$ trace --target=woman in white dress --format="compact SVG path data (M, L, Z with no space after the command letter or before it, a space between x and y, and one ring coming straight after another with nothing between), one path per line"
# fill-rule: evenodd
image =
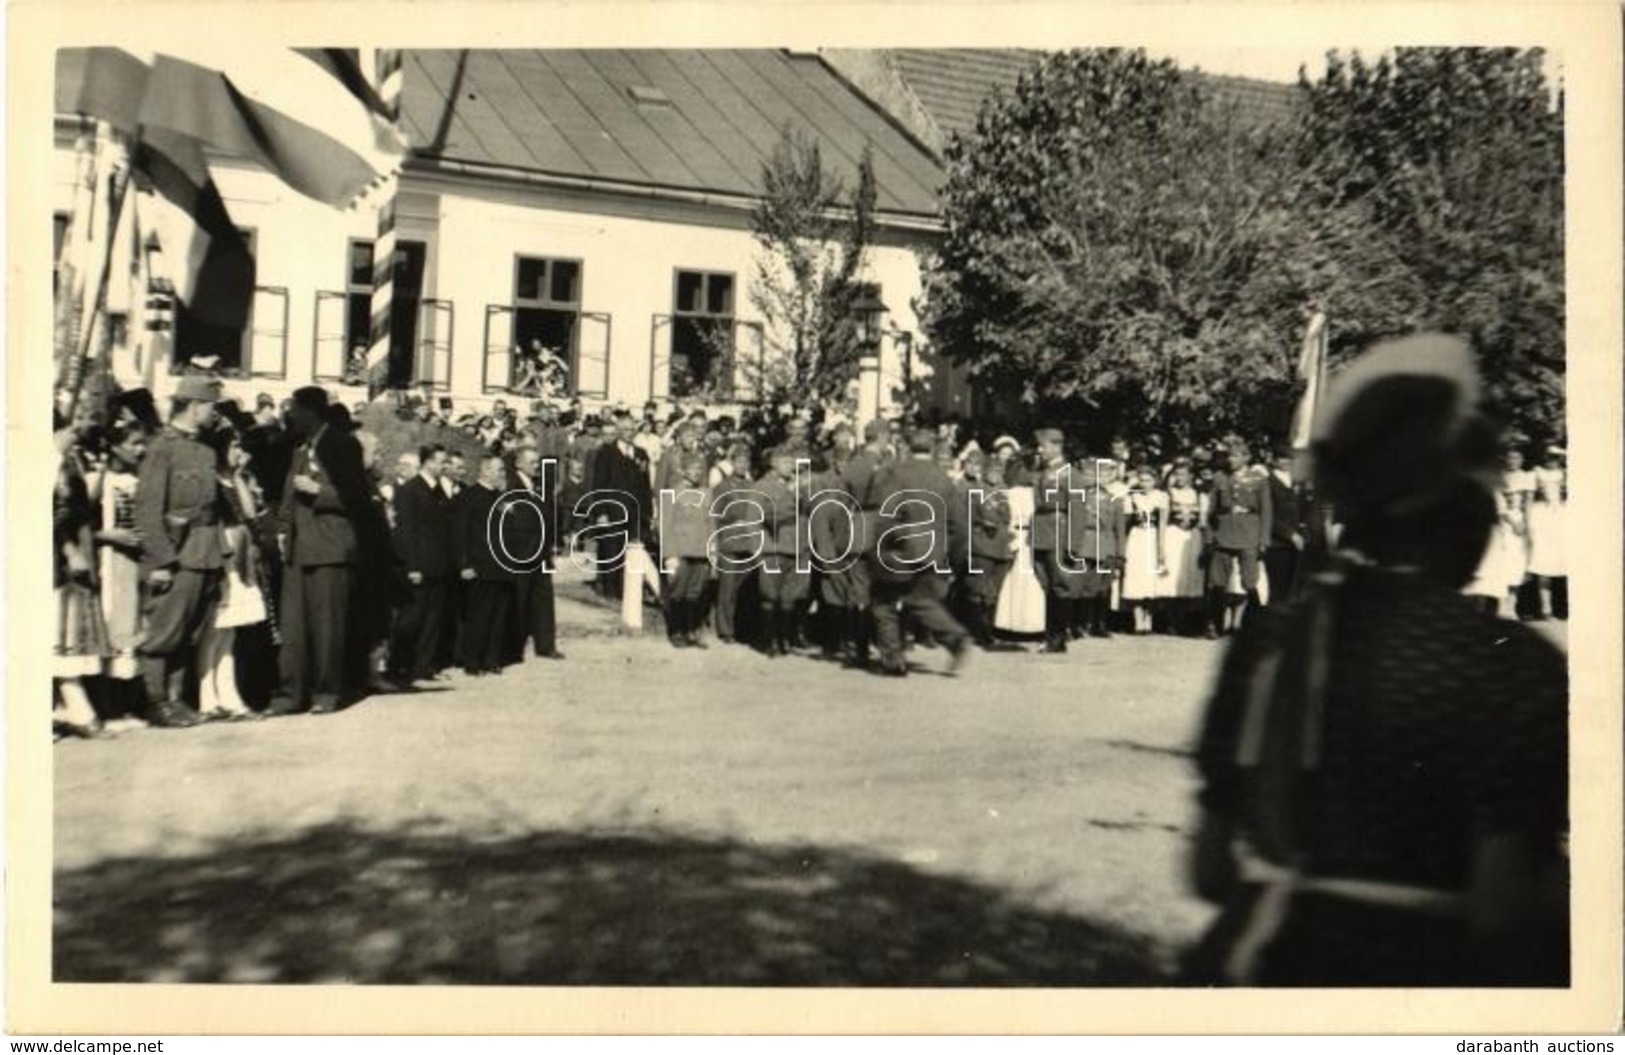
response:
M1501 486L1496 491L1497 523L1473 579L1464 589L1464 593L1484 599L1487 606L1508 617L1516 611L1519 592L1527 572L1528 565L1526 508L1528 492L1533 490L1533 475L1524 470L1521 454L1515 450L1508 453Z
M1010 569L1004 581L995 611L994 624L997 629L1014 634L1037 634L1045 631L1046 605L1045 593L1034 566L1030 527L1035 506L1033 488L1029 486L1011 486L1008 493L1014 551Z
M264 621L268 617L257 550L247 526L262 513L263 503L254 480L247 471L248 459L233 431L227 443L221 481L232 515L221 527L226 565L221 587L221 596L212 624L199 640L197 668L199 711L207 716L233 719L253 716L238 691L234 650L236 630Z
M1132 614L1132 632L1138 635L1149 634L1152 629L1152 605L1163 593L1162 580L1167 574L1164 531L1169 517L1169 495L1158 487L1155 471L1147 465L1135 470L1124 504L1128 526L1122 592L1123 602Z
M1163 559L1168 573L1159 578L1160 597L1171 629L1178 629L1188 624L1191 613L1199 609L1204 595L1205 571L1202 565L1203 527L1207 519L1207 499L1194 485L1191 461L1181 457L1174 464L1167 479L1168 517L1163 533Z
M1548 448L1544 454L1541 467L1534 471L1534 486L1527 509L1529 552L1528 572L1537 581L1531 592L1532 618L1540 618L1548 613L1559 620L1567 618L1567 560L1566 515L1567 487L1563 448ZM1543 600L1540 595L1542 589L1550 596Z
M140 714L144 708L136 652L143 632L139 533L136 529L134 514L139 465L144 454L148 436L144 428L132 425L116 425L106 434L106 466L86 478L92 499L98 506L98 528L96 532L101 589L101 608L107 630L109 653L102 667L109 691L109 711L125 719Z

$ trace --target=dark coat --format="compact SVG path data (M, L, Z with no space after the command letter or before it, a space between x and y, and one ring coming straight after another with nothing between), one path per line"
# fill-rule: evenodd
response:
M589 496L594 492L615 494L632 504L629 532L632 540L643 540L654 512L648 457L642 450L632 446L632 456L622 453L618 444L606 444L593 451L587 460L584 487Z
M464 489L455 500L453 538L453 549L458 570L472 569L477 579L491 581L517 581L518 574L498 561L488 534L492 511L501 497L499 492L476 483ZM510 544L510 548L518 557L517 547Z
M928 570L949 568L953 553L964 554L966 536L963 507L956 500L956 486L938 464L930 458L912 458L893 462L877 473L870 490L879 498L882 513L878 516L875 561L880 576L891 579ZM898 501L906 493L908 500Z
M420 573L427 579L447 578L455 574L452 545L453 503L438 483L432 485L420 474L398 486L394 494L395 521L394 534L395 545L406 571Z
M302 567L353 564L357 556L357 524L371 514L371 485L364 470L360 445L353 436L324 426L294 452L277 517L282 530L287 534L289 563ZM314 495L301 494L293 485L294 477L307 473L316 477L322 488Z

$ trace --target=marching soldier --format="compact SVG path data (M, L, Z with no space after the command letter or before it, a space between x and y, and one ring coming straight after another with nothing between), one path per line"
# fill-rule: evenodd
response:
M853 499L856 509L853 554L868 555L876 542L879 511L882 496L873 486L876 475L892 461L890 426L884 419L876 418L864 427L865 444L847 462L840 485ZM861 668L867 667L870 659L873 570L867 558L851 562L846 572L847 632L851 665Z
M148 723L159 728L188 727L203 719L185 698L189 665L219 599L224 563L221 523L226 501L220 487L217 452L200 437L215 419L215 404L220 398L220 381L201 376L183 376L177 385L169 424L148 449L140 467L135 508L136 526L142 541L141 563L146 577L146 635L138 651L149 706Z
M878 539L868 559L872 574L872 604L883 675L906 676L900 607L917 626L946 645L952 656L950 673L960 667L969 648L969 634L945 607L949 584L949 553L964 544L963 510L955 510L955 487L935 460L936 436L930 429L917 429L909 436L909 457L882 468L871 482L870 491L878 500Z

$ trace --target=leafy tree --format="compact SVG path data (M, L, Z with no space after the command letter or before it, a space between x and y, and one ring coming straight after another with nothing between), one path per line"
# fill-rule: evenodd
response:
M1303 78L1300 160L1319 202L1361 207L1385 236L1423 295L1416 323L1467 335L1475 345L1493 406L1508 425L1536 443L1562 433L1564 352L1563 103L1545 79L1538 49L1402 49L1373 63L1332 53L1326 75L1314 84Z
M1192 439L1231 429L1281 431L1290 417L1298 343L1309 312L1322 308L1331 317L1334 357L1385 335L1434 324L1468 332L1483 351L1494 393L1528 417L1551 410L1546 348L1561 362L1561 318L1548 310L1561 302L1560 204L1544 191L1562 176L1545 151L1562 127L1546 105L1537 62L1512 54L1471 53L1423 62L1402 52L1392 72L1335 64L1324 85L1300 84L1298 116L1270 127L1248 122L1212 94L1207 81L1136 51L1095 50L1047 56L1005 94L985 103L973 134L948 146L944 239L927 261L923 321L939 352L968 364L985 389L1011 397L1031 415L1080 422L1092 437L1158 427ZM1451 121L1458 94L1473 114L1458 127Z
M751 301L766 323L767 365L762 390L775 400L832 405L841 402L857 372L862 348L852 305L858 295L865 254L874 237L876 192L870 148L865 146L858 168L856 185L848 197L844 182L825 167L817 141L786 127L762 171L762 197L752 214L752 229L759 248L750 289Z

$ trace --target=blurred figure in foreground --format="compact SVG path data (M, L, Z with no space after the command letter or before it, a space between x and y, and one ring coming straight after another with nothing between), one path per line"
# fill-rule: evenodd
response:
M1188 980L1206 984L1340 986L1567 985L1567 674L1564 654L1529 628L1492 617L1459 591L1472 575L1496 522L1497 447L1495 432L1478 414L1478 380L1465 345L1449 337L1418 336L1379 345L1333 380L1313 446L1314 480L1342 526L1339 551L1296 601L1247 620L1225 659L1199 744L1202 819L1193 865L1197 891L1224 909L1187 961Z

